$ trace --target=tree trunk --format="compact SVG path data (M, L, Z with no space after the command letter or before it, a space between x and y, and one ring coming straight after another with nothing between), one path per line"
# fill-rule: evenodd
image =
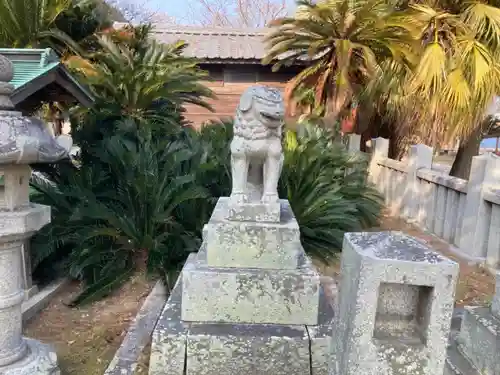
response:
M472 160L474 156L478 155L480 146L483 136L483 132L486 126L484 125L479 125L465 140L461 140L459 146L455 159L449 174L452 176L460 178L467 180L469 177Z

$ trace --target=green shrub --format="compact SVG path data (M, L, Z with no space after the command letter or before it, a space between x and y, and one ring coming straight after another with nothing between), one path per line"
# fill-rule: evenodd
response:
M199 246L199 236L183 226L176 216L176 211L189 201L203 201L209 197L208 191L196 184L196 176L183 166L194 156L181 142L157 143L150 140L144 140L133 146L116 135L104 141L100 147L93 150L95 158L100 160L101 164L66 169L64 178L52 183L40 180L33 181L33 185L42 195L41 201L48 204L51 199L56 214L54 221L43 229L34 239L36 257L48 259L55 254L60 255L66 251L70 275L83 281L86 287L73 303L78 304L104 296L138 269L162 276L167 283L171 283L171 276L184 262L189 251Z
M280 196L289 200L301 230L301 241L307 254L326 263L342 248L343 237L345 232L359 231L372 226L378 222L382 206L382 199L373 187L368 184L366 179L368 160L361 154L350 154L342 144L335 139L334 132L313 127L300 127L296 132L286 131L284 146L284 165L280 183Z

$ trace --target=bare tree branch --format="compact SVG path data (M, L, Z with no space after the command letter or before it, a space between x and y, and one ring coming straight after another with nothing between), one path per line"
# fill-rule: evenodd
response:
M239 27L253 27L257 28L267 26L269 22L274 20L287 14L287 0L190 0L189 5L189 23L204 26Z
M143 0L139 1L133 0L105 0L107 4L114 8L121 13L128 22L135 23L160 23L175 24L175 19L167 15L167 14L156 9L150 4L151 0Z

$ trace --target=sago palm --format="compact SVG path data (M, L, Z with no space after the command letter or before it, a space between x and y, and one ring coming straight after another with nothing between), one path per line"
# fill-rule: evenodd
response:
M138 269L161 275L170 287L172 282L171 275L182 265L190 251L196 251L197 237L177 219L176 212L191 201L207 199L208 191L196 184L196 174L182 166L194 155L180 143L143 140L135 147L125 142L119 135L102 142L101 146L93 150L102 164L87 165L67 171L64 179L54 179L49 183L39 180L33 181L33 185L42 195L40 199L55 206L60 217L44 228L34 244L39 260L54 261L50 254L61 256L69 254L70 275L83 281L85 289L72 303L79 304L104 296ZM44 176L53 177L45 171Z
M195 61L182 57L182 52L186 45L182 42L169 45L156 42L149 34L151 27L147 25L136 27L128 27L124 29L101 34L98 38L100 50L93 54L80 58L76 57L70 62L70 66L82 73L98 99L102 102L112 102L120 107L120 111L123 116L139 119L150 119L163 121L175 112L181 111L181 106L186 103L196 104L206 108L211 108L204 100L212 96L212 92L199 81L207 78L206 72L199 69Z
M382 201L378 192L366 181L367 159L361 154L351 154L335 138L335 133L328 129L307 126L298 128L297 132L287 131L285 137L284 166L280 181L280 196L289 200L301 230L301 241L306 252L315 259L328 263L341 250L344 232L359 231L374 226L380 217Z
M404 60L410 58L412 38L405 24L393 16L393 6L386 1L378 0L325 0L314 3L304 0L299 0L296 15L278 20L273 24L277 28L267 37L270 47L264 62L269 63L273 62L275 70L294 63L307 61L309 65L289 83L286 92L286 100L294 97L301 88L314 88L315 105L322 107L332 120L336 120L340 113L356 94L360 92L382 61L387 59Z
M57 28L56 21L63 13L75 5L73 0L0 0L0 47L11 48L40 48L52 46L55 41L61 42L66 45L74 47L75 45L67 34Z

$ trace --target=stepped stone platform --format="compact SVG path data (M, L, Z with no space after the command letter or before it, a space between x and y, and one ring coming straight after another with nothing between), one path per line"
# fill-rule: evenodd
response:
M149 375L228 375L243 374L254 375L258 374L295 375L328 375L328 364L331 336L331 322L333 318L333 309L330 297L324 290L330 287L327 281L320 286L320 305L317 325L251 324L192 322L183 321L181 317L183 287L182 278L179 278L158 322L153 334ZM196 255L192 254L188 262L195 261Z
M300 243L300 233L288 201L280 201L280 220L276 222L240 221L227 219L231 209L227 198L221 198L218 203L210 220L204 229L204 241L198 253L190 255L175 286L153 333L149 375L231 375L238 374L261 375L269 374L282 375L328 375L328 364L331 345L331 324L334 313L331 289L335 282L329 278L321 278L307 257Z

